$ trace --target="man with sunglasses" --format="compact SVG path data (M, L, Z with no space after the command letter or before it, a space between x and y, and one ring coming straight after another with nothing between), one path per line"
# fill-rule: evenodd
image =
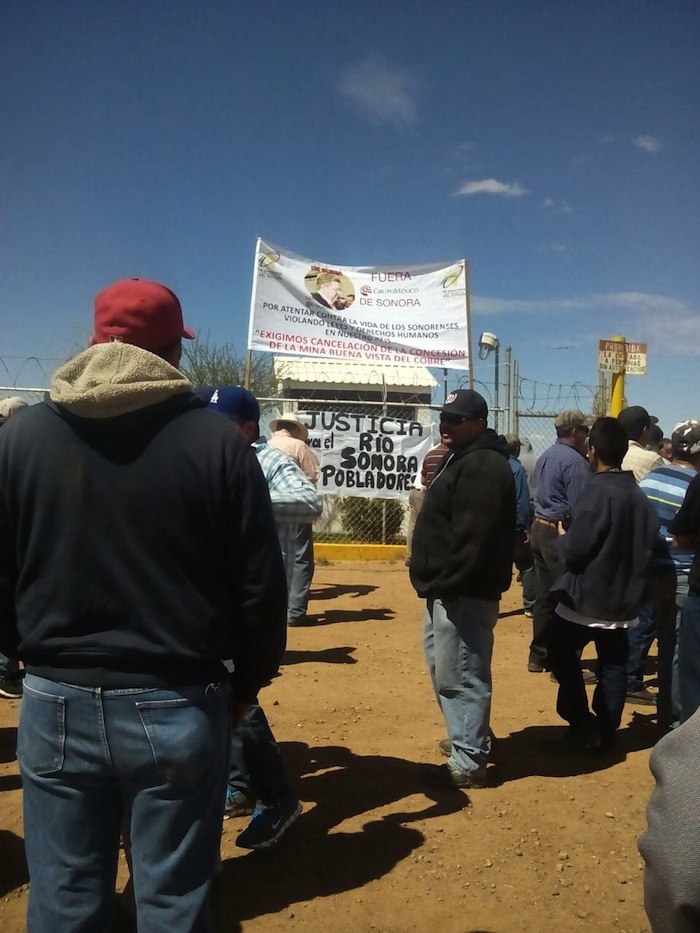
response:
M440 412L440 438L448 450L428 490L414 532L410 577L417 594L427 600L424 642L427 661L435 693L445 721L451 747L447 765L425 767L424 781L435 786L475 789L485 786L490 743L491 660L500 596L511 585L516 507L515 483L508 461L509 450L504 439L487 426L488 408L483 396L472 390L457 390L448 396Z
M557 546L559 522L567 529L575 501L590 479L590 470L586 457L586 448L589 429L586 416L577 409L562 412L554 421L557 437L555 444L546 450L537 461L535 472L534 520L529 538L534 560L536 601L534 607L533 632L528 665L528 672L539 673L550 669L548 654L548 636L554 620L557 601L549 591L563 571Z

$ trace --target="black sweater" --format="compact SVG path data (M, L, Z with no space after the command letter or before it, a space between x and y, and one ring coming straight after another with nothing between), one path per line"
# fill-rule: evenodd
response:
M516 519L516 497L513 473L508 462L508 449L504 439L489 429L472 444L446 458L445 465L432 482L415 526L410 567L411 580L419 596L441 598L462 595L488 600L498 600L511 583L513 550Z
M53 402L32 406L0 431L0 650L22 659L29 671L54 680L105 687L194 684L225 676L221 660L232 659L237 667L232 679L235 698L252 701L260 686L276 672L286 637L286 585L268 491L253 451L230 421L203 409L190 391L179 389L164 400L112 417L79 417Z
M559 538L558 545L566 570L552 588L552 595L567 606L584 615L601 621L624 622L636 617L644 599L645 578L659 529L659 521L655 508L638 486L631 471L593 473L588 484L578 497L574 507L572 523L567 533Z

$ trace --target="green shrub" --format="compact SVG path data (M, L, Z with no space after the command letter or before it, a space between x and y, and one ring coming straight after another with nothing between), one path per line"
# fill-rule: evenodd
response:
M376 499L353 497L344 497L341 503L341 514L344 528L353 541L373 543L392 543L399 533L404 516L404 507L401 501L394 499Z

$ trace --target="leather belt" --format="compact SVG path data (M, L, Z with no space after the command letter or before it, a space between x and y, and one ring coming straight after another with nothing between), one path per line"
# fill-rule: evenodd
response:
M558 526L558 522L553 521L543 518L539 517L535 517L534 522L542 524L550 527L557 528Z

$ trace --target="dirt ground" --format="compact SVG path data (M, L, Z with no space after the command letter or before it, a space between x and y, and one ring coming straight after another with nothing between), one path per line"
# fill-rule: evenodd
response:
M331 563L317 568L310 607L315 626L291 629L282 674L260 695L305 810L276 848L256 853L235 848L235 840L248 818L224 822L222 840L223 867L216 904L220 930L247 933L284 931L370 933L478 933L598 930L633 933L649 930L642 904L642 862L636 847L652 782L648 767L649 752L658 736L651 708L626 706L618 751L610 758L555 754L543 741L561 725L554 710L555 686L547 676L526 672L530 624L520 611L521 588L515 583L502 601L495 646L493 728L498 739L491 787L470 793L426 790L420 783L418 763L441 761L436 744L445 734L425 669L421 646L422 604L412 591L403 562ZM23 853L20 782L14 752L19 704L3 699L0 703L0 931L15 933L24 929L28 877ZM118 886L123 887L127 874L121 865Z

